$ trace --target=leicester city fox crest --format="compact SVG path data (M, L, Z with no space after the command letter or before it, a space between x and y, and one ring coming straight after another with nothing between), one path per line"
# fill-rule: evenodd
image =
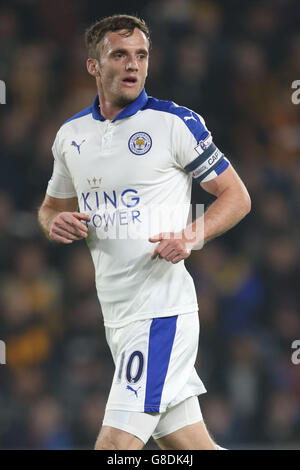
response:
M147 153L151 148L152 144L152 140L151 138L147 133L143 132L137 132L131 136L128 142L128 145L129 149L133 154L138 155L143 155Z

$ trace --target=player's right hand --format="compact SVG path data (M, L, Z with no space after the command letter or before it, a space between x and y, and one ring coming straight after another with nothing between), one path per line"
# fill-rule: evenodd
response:
M68 244L72 243L74 241L82 239L87 237L88 233L88 229L85 223L82 222L82 220L86 221L90 221L90 217L83 213L73 212L61 212L54 217L51 223L49 234L49 237L53 240L63 243Z

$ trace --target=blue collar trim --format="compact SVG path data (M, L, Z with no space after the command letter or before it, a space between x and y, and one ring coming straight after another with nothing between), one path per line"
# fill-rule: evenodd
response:
M144 88L143 89L139 96L132 102L123 109L112 121L113 123L117 120L125 118L133 115L137 113L141 109L145 106L148 100L148 96ZM102 121L107 120L101 115L99 105L99 98L98 94L97 94L92 105L92 114L94 119Z

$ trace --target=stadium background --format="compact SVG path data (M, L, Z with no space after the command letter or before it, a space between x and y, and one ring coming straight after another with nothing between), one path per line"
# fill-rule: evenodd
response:
M252 197L252 212L237 227L192 255L186 263L195 281L200 307L201 332L197 368L208 390L200 402L209 429L220 444L230 448L300 448L300 367L291 363L291 342L300 337L298 245L299 235L299 199L297 193L300 181L300 141L299 106L291 104L292 82L300 77L300 8L297 0L223 1L162 0L137 2L110 2L55 0L15 0L0 3L0 78L7 84L7 104L0 107L0 236L1 316L0 339L5 340L7 348L7 364L0 367L0 449L33 448L37 449L92 448L100 425L113 373L112 359L105 341L100 308L95 292L93 267L84 242L63 246L47 243L38 227L36 215L52 171L51 146L58 128L68 117L90 104L95 94L95 83L85 70L86 54L82 38L85 28L99 17L121 12L136 13L149 21L153 41L147 90L149 94L190 107L204 116L217 144L229 158L245 182ZM210 203L212 199L199 188L194 188L192 201ZM151 440L147 447L156 448Z

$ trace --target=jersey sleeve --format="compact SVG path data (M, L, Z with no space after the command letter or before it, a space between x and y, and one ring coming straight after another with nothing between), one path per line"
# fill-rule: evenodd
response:
M180 119L177 119L173 139L173 149L175 153L175 158L178 165L187 172L191 174L194 179L199 183L208 181L220 175L229 165L229 161L213 142L212 136L210 132L206 127L204 119L196 113L183 107L186 112L177 114Z
M71 198L77 196L70 173L65 163L63 153L60 148L59 132L56 137L52 148L52 152L54 157L54 161L53 170L52 176L48 183L47 194L53 197L63 199Z

